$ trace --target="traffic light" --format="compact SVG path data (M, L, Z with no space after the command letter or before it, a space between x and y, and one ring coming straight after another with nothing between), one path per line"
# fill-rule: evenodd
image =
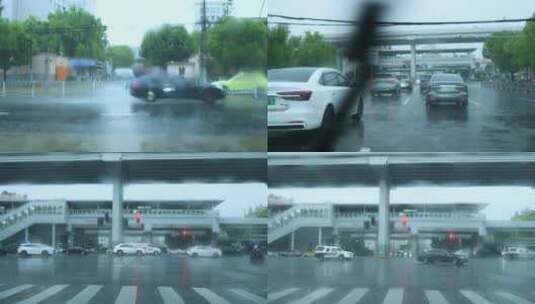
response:
M140 211L137 211L134 215L135 220L137 224L141 223L142 215Z

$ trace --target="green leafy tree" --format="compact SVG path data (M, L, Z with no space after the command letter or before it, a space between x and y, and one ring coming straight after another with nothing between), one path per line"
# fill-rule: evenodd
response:
M3 79L5 80L7 76L7 71L12 67L27 64L30 57L27 50L29 38L25 32L23 25L17 22L9 22L6 20L0 18L0 67L3 71Z
M264 218L268 218L269 216L269 209L265 206L257 206L254 208L250 208L247 213L246 216L247 217Z
M491 60L502 72L511 73L511 77L513 77L514 73L519 70L518 47L519 41L518 43L519 36L516 32L504 31L503 32L493 33L485 42L483 50L483 56Z
M208 54L213 57L220 67L224 74L231 75L245 69L264 69L266 66L267 30L267 23L263 20L240 19L234 18L225 18L211 28L208 34Z
M267 53L268 61L268 68L277 68L291 66L293 63L295 48L298 47L300 40L295 37L290 37L290 33L287 26L279 25L273 28L269 29L268 34L268 49Z
M173 61L182 61L188 59L194 51L195 46L192 38L184 27L179 25L165 25L157 30L148 32L144 35L141 47L141 55L152 64L162 67L165 67L168 62Z
M108 58L110 58L114 69L120 67L131 67L134 62L134 53L132 49L128 46L124 45L118 45L116 46L111 46L108 50Z
M306 32L304 37L301 40L295 52L295 65L302 66L335 66L336 62L336 50L335 46L325 40L322 35L317 32Z

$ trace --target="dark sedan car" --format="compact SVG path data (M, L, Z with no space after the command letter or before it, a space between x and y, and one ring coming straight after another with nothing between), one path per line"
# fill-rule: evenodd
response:
M174 77L170 76L165 73L153 73L139 77L133 80L130 85L130 92L132 96L145 99L148 101L153 102L160 98L189 99L199 99L209 103L213 103L225 97L225 92L217 87L210 85L198 85L192 80L181 77Z
M417 261L425 263L423 264L444 263L453 264L457 266L461 266L467 262L466 258L454 254L444 249L431 249L422 254L417 257Z
M426 94L426 102L428 106L431 106L440 103L453 103L460 107L466 107L468 103L468 88L462 77L457 74L437 74L433 75L429 83L429 87Z
M65 254L70 255L86 255L90 253L90 250L87 249L79 246L74 246L66 249L64 250Z

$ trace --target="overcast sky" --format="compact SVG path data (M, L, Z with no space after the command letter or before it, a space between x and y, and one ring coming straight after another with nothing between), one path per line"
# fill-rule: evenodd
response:
M175 199L179 200L194 199L221 199L225 201L216 208L220 211L221 216L230 217L242 217L249 208L267 204L267 185L259 183L249 183L245 184L154 184L132 185L125 187L124 195L125 199L140 200L146 199L151 200L170 200ZM0 186L0 192L4 190L17 193L22 195L26 194L29 199L50 199L111 200L112 194L112 185L57 185L53 186L49 185L37 186L25 185Z
M455 187L422 186L418 187L403 187L393 189L391 193L391 203L450 203L454 202L465 203L485 203L490 204L482 212L491 220L508 220L518 211L528 208L535 210L535 189L526 187ZM351 188L291 188L269 189L269 193L295 199L293 203L324 203L329 202L342 204L347 203L378 204L378 188L368 187L353 187Z
M96 15L101 18L103 22L108 28L108 39L112 45L121 44L125 44L134 47L138 47L141 45L142 37L147 30L157 28L163 24L167 23L172 24L181 24L187 27L189 31L193 30L195 19L195 4L199 0L138 0L134 1L130 0L96 0ZM237 17L258 17L261 15L265 17L267 13L267 5L264 6L263 12L261 12L262 4L263 0L234 0L234 10L233 15Z

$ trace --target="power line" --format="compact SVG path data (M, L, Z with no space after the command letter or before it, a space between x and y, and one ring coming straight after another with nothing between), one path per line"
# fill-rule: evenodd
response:
M531 17L530 18L510 19L481 20L457 21L426 22L408 22L386 21L374 21L374 24L380 26L401 26L430 25L444 25L477 24L502 23L509 23L526 22L535 21L535 18ZM268 14L268 17L285 19L289 20L306 21L329 22L334 22L334 24L343 25L357 25L361 22L354 20L330 19L322 18L299 17L293 16L281 15L275 14ZM277 22L275 21L270 21L270 23ZM299 23L291 23L293 24L297 24Z

